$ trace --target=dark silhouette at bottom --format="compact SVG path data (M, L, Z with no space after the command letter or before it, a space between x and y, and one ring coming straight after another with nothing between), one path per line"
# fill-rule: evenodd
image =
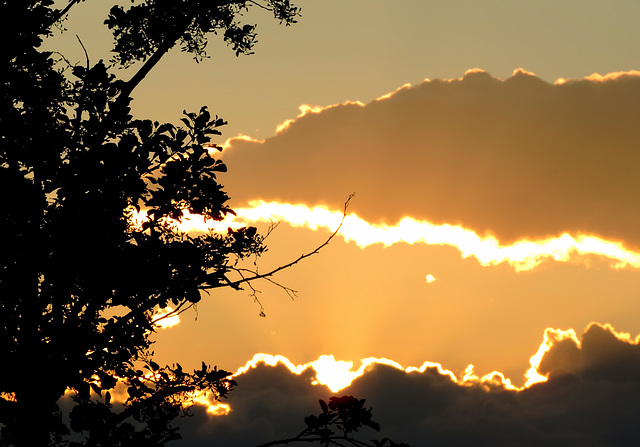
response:
M380 425L372 420L371 408L364 408L365 399L358 399L352 396L343 396L341 397L331 397L328 404L322 400L318 400L323 412L318 415L311 415L305 418L306 428L298 435L291 438L273 441L257 446L264 447L302 443L318 443L325 446L385 447L410 447L403 443L397 443L387 438L379 440L362 441L351 436L361 428L368 427L380 432Z

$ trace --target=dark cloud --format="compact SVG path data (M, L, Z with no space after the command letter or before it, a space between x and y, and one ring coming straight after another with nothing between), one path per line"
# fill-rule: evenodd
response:
M622 339L607 325L591 324L583 336L581 346L577 346L574 341L568 339L556 344L546 353L540 366L543 373L566 372L577 375L587 380L595 381L600 380L633 381L640 381L640 345Z
M465 386L456 383L435 368L429 368L423 373L406 373L390 366L376 365L338 394L348 394L367 399L367 404L373 408L374 419L381 424L383 430L379 434L372 431L362 432L362 439L380 438L384 436L416 446L575 446L636 446L640 440L640 425L636 422L640 409L640 380L638 356L638 345L619 338L606 327L592 324L584 335L581 346L567 340L556 343L546 355L541 365L551 372L550 380L521 391L510 391L495 387ZM197 409L195 417L182 421L182 430L186 446L250 446L295 435L304 428L304 416L319 412L318 398L326 399L333 394L324 387L311 385L313 377L309 371L297 376L282 366L272 367L261 365L238 377L239 386L229 398L233 411L225 417L207 416Z
M400 90L389 97L363 106L354 104L331 107L320 113L309 113L293 122L287 129L261 143L236 140L224 156L231 170L224 182L237 207L250 198L329 205L339 210L349 193L358 192L350 209L372 222L393 223L407 215L437 223L461 224L482 234L493 233L505 243L524 237L542 237L567 232L596 234L614 240L623 240L633 247L640 247L640 235L636 228L640 215L640 107L640 77L634 75L614 76L606 80L583 80L554 85L522 71L503 81L484 72L474 70L459 80L445 81L436 80Z
M241 447L261 444L273 440L295 436L304 428L303 417L317 412L318 399L327 399L328 388L311 385L314 378L313 370L308 369L298 376L281 364L272 367L261 364L236 379L239 385L231 394L228 403L232 405L232 410L227 416L214 416L205 414L203 407L193 407L194 418L186 418L181 421L181 432L185 440L181 445L193 447L217 445L228 447Z

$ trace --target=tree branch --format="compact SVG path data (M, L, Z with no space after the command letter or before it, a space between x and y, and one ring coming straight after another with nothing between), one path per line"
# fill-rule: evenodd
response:
M180 32L177 32L172 36L164 40L161 45L157 48L156 52L148 58L136 73L125 83L118 99L118 101L123 101L130 96L132 92L137 86L155 66L162 58L178 41L184 32L186 32L193 19L185 20L185 23ZM218 7L224 6L236 3L242 3L245 1L232 0L227 1L218 1Z
M66 7L61 10L59 10L58 14L54 16L54 23L57 22L63 18L75 4L79 3L80 0L70 0Z
M135 88L146 76L161 59L175 44L179 38L179 36L174 39L169 39L161 44L153 55L147 59L143 65L124 85L117 100L119 101L123 101L130 96L132 92Z
M84 101L87 95L87 77L89 74L90 66L90 62L89 58L88 53L80 37L76 33L76 37L84 53L86 62L86 70L82 79L82 88L80 98L77 102L76 115L75 122L73 128L73 132L72 136L75 138L80 132L81 125L82 121L82 114L84 110Z
M333 238L337 235L343 224L346 217L347 209L350 201L354 196L356 194L351 193L344 205L343 214L340 224L332 234L320 245L313 250L307 253L301 255L296 259L288 263L278 267L266 273L262 274L255 273L255 275L248 277L243 277L242 279L224 284L220 284L212 286L201 286L200 290L208 290L223 287L230 287L234 288L246 283L261 279L267 279L272 276L281 271L289 268L297 264L301 261L319 252L323 248L330 243Z
M132 415L137 409L146 407L162 401L168 397L177 394L187 392L191 392L195 390L195 386L191 385L183 385L164 389L158 391L146 399L136 402L117 415L114 421L116 424L122 422Z

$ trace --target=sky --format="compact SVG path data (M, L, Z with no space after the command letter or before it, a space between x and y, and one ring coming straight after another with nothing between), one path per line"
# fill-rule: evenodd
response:
M259 262L261 272L285 263L320 246L339 225L346 200L350 200L341 230L322 251L276 276L277 282L298 291L293 298L272 283L256 284L266 317L259 318L260 306L245 292L223 291L204 298L195 311L182 314L180 323L157 332L155 351L160 362L196 367L203 361L237 373L238 386L223 407L197 406L194 417L183 422L184 445L255 445L302 430L304 416L319 411L317 400L347 393L365 399L388 437L417 445L629 445L640 437L635 420L640 394L640 302L640 174L640 96L638 2L558 1L303 0L300 23L284 28L260 13L247 19L258 23L259 42L254 55L238 58L219 41L210 42L209 59L197 64L178 51L169 54L134 92L134 115L177 123L183 109L196 110L203 105L230 122L219 141L229 172L221 177L240 222L257 226L265 232L272 221L280 223L267 239L269 250ZM89 1L79 5L61 38L69 59L85 57L74 36L78 34L92 59L109 58L109 34L99 30L107 5Z

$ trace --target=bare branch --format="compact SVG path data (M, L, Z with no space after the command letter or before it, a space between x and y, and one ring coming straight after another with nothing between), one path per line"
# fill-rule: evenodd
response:
M87 84L86 79L89 73L90 67L90 62L87 50L82 41L78 35L76 35L76 39L77 39L83 51L85 56L86 66L86 70L82 79L83 86L81 92L81 99L77 101L78 104L76 110L76 114L75 123L73 131L73 135L75 136L79 134L82 120L82 114L84 110L84 104L85 98L87 94Z
M248 4L249 3L253 4L260 8L268 11L272 11L272 8L270 8L254 0L248 0Z
M200 290L206 290L223 287L238 287L243 284L247 284L253 281L261 279L268 279L272 276L281 271L289 268L297 264L303 260L318 253L323 248L329 244L333 238L337 235L343 224L347 214L347 210L350 200L354 197L355 193L351 193L344 205L343 215L339 225L333 233L320 245L313 250L300 256L294 260L286 264L280 266L266 273L262 274L256 273L252 276L246 278L243 274L240 280L230 282L226 284L221 284L210 286L201 286Z

